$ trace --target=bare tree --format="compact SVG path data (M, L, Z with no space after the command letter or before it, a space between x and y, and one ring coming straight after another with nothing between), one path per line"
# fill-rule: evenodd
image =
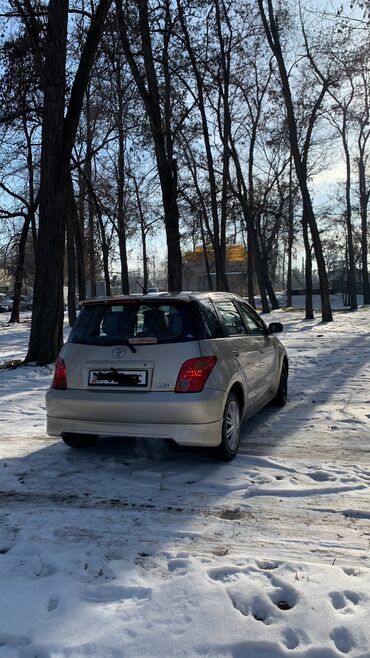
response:
M179 214L177 199L177 162L174 156L174 137L177 129L173 109L173 96L172 80L169 64L169 50L173 27L173 23L169 0L165 0L161 6L162 16L161 28L162 40L160 57L162 66L163 84L163 100L161 96L153 49L152 37L147 0L136 0L134 10L138 12L137 23L137 28L140 35L140 48L143 58L143 68L138 62L131 45L128 30L128 22L133 20L135 14L132 12L130 17L123 12L122 0L116 0L116 7L120 34L122 46L149 119L161 188L163 203L168 255L168 286L170 290L182 290L182 262L180 245Z
M320 236L317 225L307 181L307 177L301 153L300 153L296 118L292 98L288 74L281 46L279 32L273 7L272 0L267 0L268 18L265 12L263 0L258 0L261 17L269 45L276 59L281 79L282 89L287 115L287 119L291 148L297 177L301 191L304 215L309 225L314 247L320 282L320 289L322 312L322 321L332 321L332 315L327 274Z

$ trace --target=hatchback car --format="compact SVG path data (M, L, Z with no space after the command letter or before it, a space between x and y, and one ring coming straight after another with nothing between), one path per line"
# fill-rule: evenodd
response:
M279 405L285 405L287 397L288 361L285 349L273 334L284 329L280 323L265 324L253 308L242 298L230 293L160 293L149 298L142 295L96 299L85 301L76 323L56 362L54 378L46 397L48 435L61 437L67 445L77 448L93 446L100 435L172 439L181 445L214 447L224 459L234 458L239 446L241 420L255 413L273 399Z

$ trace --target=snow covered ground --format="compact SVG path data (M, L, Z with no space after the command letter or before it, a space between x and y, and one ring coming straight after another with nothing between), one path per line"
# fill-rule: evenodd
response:
M281 320L286 327L282 339L290 354L290 399L284 410L268 407L244 424L241 454L230 464L219 464L206 451L183 449L163 442L103 440L96 449L82 454L45 435L44 394L51 377L51 368L26 367L0 373L0 658L287 658L370 658L370 332L370 308L353 313L335 313L335 322L328 325L302 320L302 313L277 311L265 320ZM27 349L28 323L10 329L0 316L0 361L22 357Z

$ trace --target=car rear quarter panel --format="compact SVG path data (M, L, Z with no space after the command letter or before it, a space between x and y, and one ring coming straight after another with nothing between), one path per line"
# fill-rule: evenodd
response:
M241 374L238 361L224 338L206 339L200 341L200 349L202 356L214 355L217 356L217 364L206 381L205 388L211 388L223 391L227 394L235 383L242 385L244 401L246 402L248 398L248 392L243 378Z

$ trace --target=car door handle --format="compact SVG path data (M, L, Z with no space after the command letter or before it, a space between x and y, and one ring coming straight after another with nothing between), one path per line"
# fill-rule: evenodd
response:
M233 354L237 357L241 356L240 355L240 351L238 350L233 350Z

